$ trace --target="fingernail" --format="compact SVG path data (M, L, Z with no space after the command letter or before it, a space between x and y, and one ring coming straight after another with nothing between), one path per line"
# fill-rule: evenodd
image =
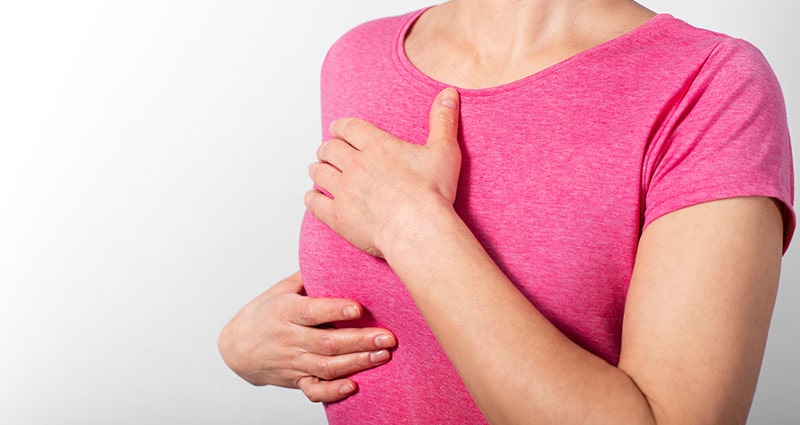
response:
M370 361L374 363L380 363L384 362L389 359L389 352L386 350L381 350L376 352L372 352L370 355Z
M360 313L359 309L357 306L351 305L344 308L343 313L346 319L353 319L359 317Z
M379 335L381 336L377 336L374 340L375 345L380 348L387 348L392 347L396 344L394 344L394 340L391 336L387 335Z
M351 393L355 390L355 386L351 383L347 383L343 385L342 385L339 390L340 394L347 394Z
M444 106L453 109L455 109L457 105L458 94L455 89L447 88L441 92L441 99L440 103Z

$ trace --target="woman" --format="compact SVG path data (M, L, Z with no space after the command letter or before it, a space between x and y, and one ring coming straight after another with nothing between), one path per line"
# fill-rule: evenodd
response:
M657 15L632 1L573 0L503 1L453 0L441 6L365 24L345 35L330 51L323 70L323 126L330 126L310 172L316 187L305 196L308 213L301 234L301 277L292 276L246 306L223 331L219 344L227 363L250 383L300 387L313 400L326 401L330 423L745 423L755 388L779 276L781 255L793 233L791 160L784 107L777 82L759 52L745 42L694 28L667 15ZM339 330L315 327L332 322Z

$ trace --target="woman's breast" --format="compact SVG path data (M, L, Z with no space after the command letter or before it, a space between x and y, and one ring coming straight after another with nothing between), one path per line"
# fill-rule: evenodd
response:
M384 260L365 254L338 236L322 223L306 212L301 229L300 246L300 268L307 294L313 297L349 298L360 303L364 311L363 317L358 320L333 324L342 327L380 327L388 329L397 336L398 345L392 354L392 360L379 367L360 372L353 377L359 384L359 392L341 402L326 405L326 411L330 423L441 423L446 424L485 423L481 414L460 378L437 342L402 283ZM446 402L447 410L430 409ZM397 406L402 406L403 417L397 417Z
M327 226L306 212L301 228L299 260L301 272L307 294L314 297L330 297L351 299L361 304L364 309L364 316L361 320L348 324L348 326L367 326L392 327L404 324L410 320L416 322L422 320L404 286L385 261L364 253L337 235Z

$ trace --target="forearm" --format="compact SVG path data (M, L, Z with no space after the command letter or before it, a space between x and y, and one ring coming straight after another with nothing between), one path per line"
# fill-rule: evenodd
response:
M387 261L405 284L419 309L486 417L493 423L516 423L559 424L582 423L644 424L654 422L647 400L627 374L572 342L550 323L510 281L496 265L459 217L444 202L424 210L424 219L415 223L412 235L397 235L384 251Z

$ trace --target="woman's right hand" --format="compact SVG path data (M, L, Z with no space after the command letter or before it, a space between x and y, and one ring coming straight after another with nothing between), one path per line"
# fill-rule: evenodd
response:
M353 394L357 388L356 383L345 376L386 363L391 358L390 349L396 346L396 337L388 330L377 328L325 328L320 326L329 323L360 318L363 311L359 304L351 300L332 298L314 298L303 295L303 284L299 272L280 282L244 306L223 329L219 338L219 349L226 364L242 378L254 385L272 385L301 389L308 399L314 402L331 402L341 400Z

